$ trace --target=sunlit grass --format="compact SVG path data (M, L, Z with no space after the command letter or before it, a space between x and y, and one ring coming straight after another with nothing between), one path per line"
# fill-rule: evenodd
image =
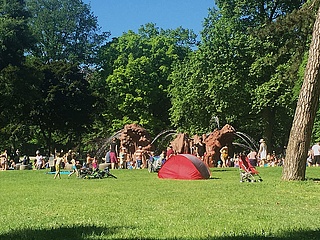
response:
M150 173L146 170L113 170L112 172L118 179L109 178L101 179L77 179L74 175L70 178L63 174L61 179L53 179L53 175L47 174L43 171L8 171L0 172L1 193L0 200L2 204L0 223L0 239L186 239L260 239L266 237L273 237L273 239L320 239L319 214L320 184L316 181L320 174L320 168L307 168L307 174L308 180L303 182L281 182L281 168L259 168L263 182L249 183L240 183L239 173L237 169L212 169L212 179L191 181L157 179L156 173Z

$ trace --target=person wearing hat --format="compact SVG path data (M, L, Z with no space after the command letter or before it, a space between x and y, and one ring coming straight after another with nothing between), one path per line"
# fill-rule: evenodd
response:
M260 139L260 145L258 155L260 159L260 166L264 166L264 164L267 158L267 145L264 139Z
M222 162L221 168L222 167L227 167L226 163L228 159L229 154L228 153L228 148L229 147L225 146L221 148L220 151L220 159Z

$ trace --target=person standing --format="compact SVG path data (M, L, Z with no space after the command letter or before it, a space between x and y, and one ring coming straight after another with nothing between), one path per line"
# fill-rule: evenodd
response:
M317 143L312 146L312 166L319 166L320 162L320 142Z
M79 172L77 166L78 168L77 164L78 166L76 159L75 160L75 155L72 155L71 159L70 163L71 161L72 167L72 172L67 176L69 177L73 175L75 172L76 174L76 176L79 177Z
M5 151L1 154L1 166L2 170L7 170L8 168L8 155L7 150L3 150Z
M20 153L19 149L16 149L15 156L14 157L14 161L15 163L19 163L20 161L21 154Z
M55 180L58 176L59 178L60 179L61 179L60 170L61 170L61 166L63 158L62 158L60 153L57 153L56 157L55 168L55 173L54 178Z
M229 147L225 146L221 148L220 151L220 158L222 162L222 166L220 167L227 167L226 163L228 159L228 148Z
M204 143L203 142L202 136L199 141L195 146L196 146L196 149L197 157L201 159L202 160L204 160L204 156L206 151L206 147Z
M127 152L125 147L122 147L120 151L119 157L120 159L120 167L121 169L125 169L127 164Z
M166 161L172 156L174 155L174 151L172 146L171 145L167 148L166 155Z
M36 153L36 169L39 170L42 168L43 164L43 159L42 155L41 155L39 150L37 150Z
M254 167L258 166L257 165L257 152L255 150L251 150L247 156L251 165Z
M142 150L142 146L139 146L137 150L135 151L134 155L136 162L136 169L140 169L142 166L142 160L144 151Z
M111 143L110 146L110 157L111 165L111 169L115 169L115 168L118 163L118 158L117 160L118 152L118 147L116 142L116 138L113 138Z
M105 163L111 164L110 154L110 150L109 149L106 153L105 158Z
M260 139L260 145L258 155L260 159L261 163L258 165L263 166L264 166L265 163L267 158L267 145L264 139Z

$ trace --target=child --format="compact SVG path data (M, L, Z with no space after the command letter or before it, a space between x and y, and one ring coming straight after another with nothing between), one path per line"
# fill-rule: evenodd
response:
M93 171L97 170L98 168L98 161L96 157L94 157L92 161L92 167Z
M77 168L77 162L74 155L73 155L71 160L72 168L72 172L67 176L69 177L75 173L76 173L77 178L79 176L79 172Z
M120 156L120 168L125 169L126 167L126 160L127 156L126 149L125 147L122 147L120 151L119 158Z
M56 163L55 164L56 172L54 176L54 179L56 179L56 177L60 177L58 178L61 179L60 171L62 160L62 158L61 158L59 153L57 153Z

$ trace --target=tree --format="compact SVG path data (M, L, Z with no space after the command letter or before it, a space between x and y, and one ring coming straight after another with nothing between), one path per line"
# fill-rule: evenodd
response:
M110 126L109 131L112 132L122 128L125 124L134 122L150 130L155 134L170 126L168 111L171 106L167 91L170 83L169 77L174 63L183 59L191 50L192 43L195 43L195 36L192 31L181 28L174 30L164 30L159 28L154 24L150 23L140 28L137 34L130 31L106 44L101 53L102 70L97 80L103 79L104 84L91 83L101 87L104 86L104 90L96 93L100 95L100 103L103 103L101 110L104 117L102 120L105 126Z
M319 104L320 88L320 8L319 8L317 17L314 25L311 46L310 44L309 56L307 66L305 71L304 80L300 93L291 130L286 156L284 164L282 178L285 180L305 180L305 176L307 153L310 146L310 142L313 124Z
M38 126L41 136L37 137L44 140L50 153L50 148L58 143L63 144L68 147L72 147L79 142L80 136L86 132L92 123L92 115L94 99L89 88L89 84L80 70L78 66L64 61L57 61L49 64L38 63L38 62L33 63L35 67L39 70L38 75L39 83L37 86L37 95L33 100L33 107L27 118L32 126Z
M80 0L27 0L27 5L32 15L30 26L34 34L37 38L38 42L36 50L32 51L31 54L44 62L48 62L58 60L66 60L74 62L72 63L89 64L95 63L96 55L99 48L105 41L109 35L109 33L105 32L100 33L100 29L98 25L97 18L91 13L89 4L85 4Z
M28 22L30 15L25 5L25 1L21 0L1 0L0 5L0 89L1 98L0 103L1 112L0 113L0 127L1 135L0 144L1 148L10 150L11 147L16 147L19 137L21 141L25 140L28 134L27 127L23 122L24 116L30 112L28 105L31 101L29 101L32 95L34 83L33 80L33 70L25 65L26 56L34 46L35 40L28 27Z
M212 131L212 117L218 116L221 121L232 124L236 129L240 129L255 138L267 137L271 150L274 145L284 146L287 140L293 108L292 101L292 89L297 78L296 73L304 53L305 47L308 43L308 19L312 10L302 13L300 18L284 21L294 10L299 8L304 1L248 1L217 1L218 9L211 9L203 24L202 41L194 56L190 57L182 66L178 67L173 80L176 97L173 96L172 119L175 125L184 127L190 125L194 129L200 128L198 118L203 119L205 115L208 120L202 121L201 129ZM195 114L188 113L188 107L192 103L196 103L196 110L190 107ZM201 95L193 89L201 89ZM180 87L184 83L187 88ZM183 116L189 116L188 120Z
M31 14L31 18L29 22L29 26L37 41L35 48L31 49L27 55L27 60L30 67L36 72L32 79L36 82L30 86L34 86L38 94L33 96L33 100L29 112L26 116L29 125L34 127L35 138L35 142L41 145L46 145L49 151L53 144L62 144L68 147L72 147L78 143L80 137L91 125L94 114L94 99L86 77L96 64L98 50L108 37L109 33L101 32L97 19L92 13L88 4L84 4L82 0L26 0L27 8Z
M25 0L0 0L0 47L0 71L8 65L19 66L24 62L25 58L25 53L32 48L34 43L34 39L30 32L27 24L30 15L25 6Z
M191 133L210 132L216 127L214 117L218 116L221 121L229 123L244 128L244 121L248 122L249 113L251 112L250 103L252 91L249 87L252 83L248 77L250 67L254 60L256 45L255 39L249 34L241 20L241 14L237 12L231 16L225 14L226 9L219 10L211 9L203 24L202 41L199 47L187 61L183 62L183 66L177 67L172 75L172 102L173 106L171 112L172 120L176 127L189 127Z

